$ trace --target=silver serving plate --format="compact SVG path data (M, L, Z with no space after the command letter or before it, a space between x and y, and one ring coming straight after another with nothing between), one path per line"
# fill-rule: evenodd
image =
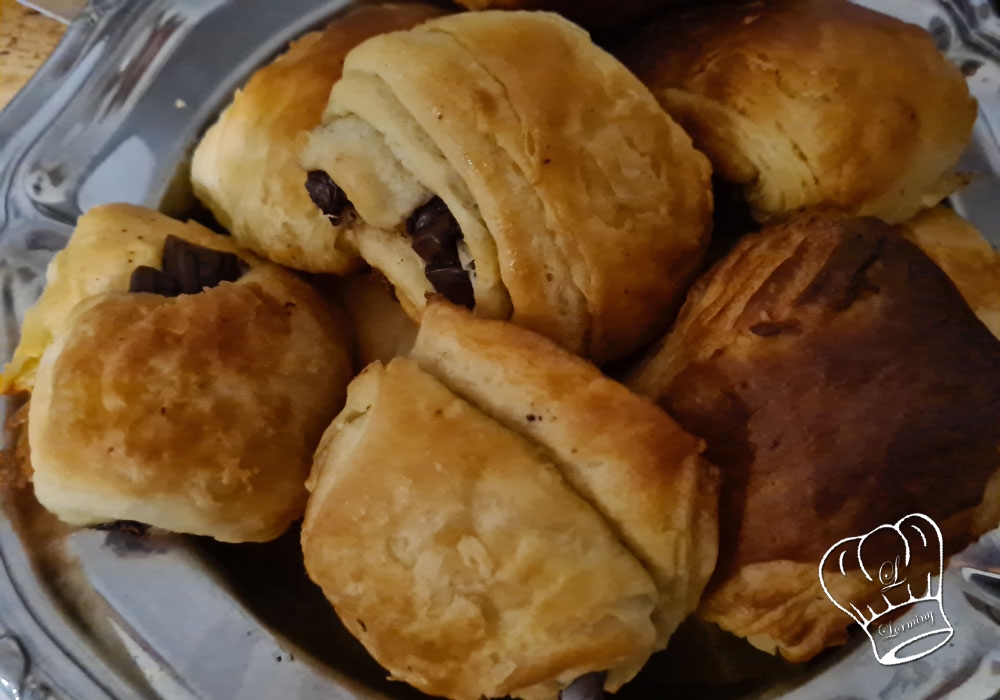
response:
M28 491L7 489L0 521L0 698L31 700L125 700L135 698L230 700L281 698L339 700L425 697L403 684L391 682L343 627L303 570L296 531L264 545L223 545L201 538L156 533L146 537L61 527L36 504ZM41 293L47 261L64 245L80 213L96 204L118 201L147 205L181 217L194 211L184 167L197 138L253 70L281 51L288 41L345 8L347 0L95 0L74 20L54 54L0 117L0 356L11 356L23 314ZM928 657L897 667L879 666L864 635L802 667L790 667L711 627L690 622L675 636L675 643L617 696L623 699L670 697L873 700L916 699L988 700L1000 687L1000 575L1000 534L996 531L952 561L944 577L944 605L956 632L951 643ZM982 111L962 167L977 174L973 184L951 200L954 207L1000 245L1000 62L1000 25L987 0L862 0L864 4L927 26L947 53L967 70Z

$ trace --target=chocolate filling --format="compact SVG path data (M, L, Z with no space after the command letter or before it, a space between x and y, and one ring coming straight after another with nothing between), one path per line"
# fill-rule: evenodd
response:
M222 281L237 281L248 265L235 254L216 250L191 243L185 240L171 235L167 237L161 261L162 271L149 266L139 266L134 270L130 280L129 291L133 293L144 292L170 297L201 292L203 289L218 286Z
M425 275L435 289L453 303L472 309L475 305L473 286L468 272L463 268L458 252L458 244L462 237L461 229L445 203L439 197L435 197L415 211L407 222L407 232L411 237L411 245L425 263Z
M458 242L463 239L461 229L445 203L439 197L435 197L414 211L406 223L407 232L411 237L412 247L425 263L425 275L436 291L452 302L472 309L475 305L473 286L468 272L463 268L458 252ZM354 208L343 189L339 187L324 170L308 171L305 187L312 201L330 220L333 225L340 225Z
M119 532L125 534L137 536L142 536L146 534L151 526L136 521L126 520L119 520L100 524L93 526L93 530Z
M180 287L176 280L158 269L147 266L139 266L134 270L130 280L129 293L146 292L168 297L174 297L180 295Z
M312 201L329 219L332 225L340 225L346 212L352 205L343 189L336 184L327 173L321 170L308 171L305 187Z

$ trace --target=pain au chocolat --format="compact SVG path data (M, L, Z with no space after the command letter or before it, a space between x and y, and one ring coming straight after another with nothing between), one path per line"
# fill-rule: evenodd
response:
M352 373L350 339L330 304L297 276L237 248L230 238L217 235L196 224L175 221L154 211L127 205L105 205L82 216L66 248L53 259L42 298L26 315L21 342L3 377L6 391L31 391L28 434L34 491L40 503L70 525L93 525L120 520L136 521L175 531L210 536L223 541L259 541L275 538L303 513L307 494L304 487L314 449L325 427L340 408Z
M301 163L310 173L315 203L330 215L353 221L346 235L366 261L386 275L407 311L418 318L429 294L438 293L489 318L510 319L600 363L633 353L669 323L706 250L711 216L709 164L640 82L577 27L554 14L494 11L441 17L412 29L371 38L347 54L343 76L332 90L322 125L312 132Z
M505 322L480 319L443 301L429 303L411 356L369 366L349 387L347 405L328 430L316 454L301 541L307 569L350 630L392 675L431 695L467 700L508 696L551 700L577 677L607 671L606 688L613 691L632 677L695 607L714 566L717 543L717 476L714 468L700 457L701 442L679 428L664 412L542 336Z
M923 29L844 0L757 0L749 2L703 4L696 9L664 15L625 41L619 54L709 157L718 176L741 185L756 216L762 220L801 208L825 206L899 222L938 202L966 182L953 170L971 134L978 109L960 70L939 52L929 34Z
M826 599L816 572L825 551L844 538L859 536L915 512L931 517L944 532L945 556L951 555L1000 522L1000 343L974 314L948 276L897 228L873 218L851 218L840 214L806 213L743 238L726 258L695 284L673 330L627 382L634 390L657 400L683 427L707 441L706 456L722 469L719 564L699 611L701 616L767 650L800 662L843 640L851 619ZM850 577L839 577L848 594L869 590L849 563Z
M341 246L341 224L316 209L304 187L308 178L298 165L298 151L303 133L319 124L332 86L340 76L345 55L365 39L384 32L405 29L444 12L440 9L415 3L355 6L324 29L298 38L280 58L255 72L199 143L191 163L191 181L195 194L242 247L283 265L307 271L341 273L357 265L357 255Z

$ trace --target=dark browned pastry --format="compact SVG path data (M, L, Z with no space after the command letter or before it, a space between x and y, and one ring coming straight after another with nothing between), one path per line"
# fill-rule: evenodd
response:
M1000 521L997 472L1000 460L1000 344L974 314L947 275L897 229L877 220L810 212L750 236L694 286L672 333L629 379L631 387L654 398L688 430L708 441L707 457L723 469L724 483L720 514L720 563L700 614L760 647L799 662L842 640L850 618L827 601L818 583L817 566L827 549L843 538L857 536L916 511L933 518L943 529L948 556Z

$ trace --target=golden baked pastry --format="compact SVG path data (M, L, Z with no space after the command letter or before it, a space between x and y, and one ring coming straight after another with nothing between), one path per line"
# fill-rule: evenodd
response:
M418 330L417 325L405 312L395 296L392 286L380 272L367 270L351 274L341 279L338 284L338 296L341 300L353 327L353 334L355 339L357 364L360 369L375 361L386 363L395 357L407 354L412 347Z
M128 290L134 269L139 266L159 266L166 237L171 236L232 254L238 251L231 238L220 236L195 222L180 222L146 208L121 204L94 207L79 218L75 229L65 248L55 255L47 270L46 286L38 302L25 313L18 345L2 376L2 393L31 392L38 361L75 306L86 299L104 292ZM243 255L244 261L252 267L260 263L255 257Z
M562 351L546 338L502 322L477 320L459 307L433 300L425 311L411 358L456 393L501 423L537 443L556 464L569 484L595 507L654 578L660 596L654 617L661 649L679 624L695 609L715 565L718 536L716 469L700 457L704 443L686 432L655 405L631 393L626 387L603 376L591 363Z
M579 675L607 671L605 687L612 692L636 674L652 652L663 647L679 622L693 610L714 565L717 543L717 476L714 468L698 456L703 444L680 429L664 412L543 337L505 322L480 319L439 299L428 305L411 357L369 366L349 387L347 406L326 433L315 457L302 540L306 566L351 632L392 675L430 694L465 700L506 696L552 699Z
M301 133L318 125L331 88L340 76L345 54L356 45L373 35L410 27L443 12L439 9L417 3L356 6L321 31L309 33L292 43L287 52L272 63L256 71L199 143L191 163L191 180L195 194L212 212L218 221L230 231L238 244L280 264L308 271L342 273L355 265L357 255L340 247L341 226L316 210L305 189L307 177L297 164Z
M262 541L276 537L305 510L305 483L313 451L325 427L342 405L346 385L352 375L349 337L327 301L290 272L233 249L231 240L138 207L107 204L84 215L67 248L56 257L50 269L49 284L32 316L37 337L47 337L34 373L28 424L35 493L40 503L70 525L89 525L130 519L170 530L209 536L225 541Z
M554 698L560 688L555 682L650 654L655 633L650 618L657 592L651 579L596 513L563 481L555 467L526 440L489 419L402 357L384 367L373 363L350 385L347 406L325 437L317 453L302 539L306 568L336 608L346 626L393 675L427 693L462 700L496 697Z
M760 219L810 206L826 206L900 222L924 207L934 205L965 182L952 171L969 138L978 111L961 72L940 54L926 30L843 0L756 0L665 15L622 46L621 56L706 153L720 177L743 185L748 201Z
M312 132L301 163L326 188L314 199L327 213L355 221L346 234L365 260L391 280L405 309L417 318L434 291L487 317L506 319L551 337L565 347L600 362L622 357L642 346L669 322L702 257L708 240L711 211L709 165L635 77L573 25L552 13L496 12L464 13L433 20L411 30L372 38L349 52L342 79L334 86L322 125Z
M1000 431L1000 343L975 316L944 272L896 229L876 219L809 212L744 238L728 256L694 285L672 331L627 382L633 389L658 401L684 428L708 441L707 458L722 469L719 564L699 614L766 650L799 662L844 639L850 618L824 598L816 571L824 552L844 537L858 536L914 512L926 514L942 527L948 556L1000 522Z
M972 224L947 207L941 206L924 211L905 223L904 235L915 243L948 274L979 319L989 328L994 335L1000 338L1000 255Z

